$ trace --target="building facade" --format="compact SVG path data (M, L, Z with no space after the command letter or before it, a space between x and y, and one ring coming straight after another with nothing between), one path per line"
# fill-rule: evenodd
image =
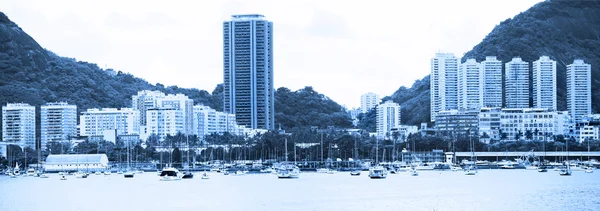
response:
M138 110L140 113L140 125L146 125L146 111L151 108L155 108L158 107L158 99L166 96L165 94L159 91L144 90L138 92L137 95L132 96L132 108Z
M93 108L81 113L80 118L80 136L103 136L106 130L116 130L116 135L126 135L139 134L140 126L139 115L140 117L139 111L131 108L122 108L119 110L115 108L105 108L101 109Z
M174 95L170 94L163 97L157 99L158 108L165 109L173 109L181 111L183 116L183 130L180 132L186 135L194 135L193 124L193 108L194 104L193 100L188 98L186 95L180 94Z
M481 62L481 65L483 73L483 89L482 93L483 99L482 105L486 107L502 107L503 97L503 90L502 81L503 83L502 74L502 61L497 60L496 56L487 56L485 60Z
M545 108L506 108L501 110L500 121L500 128L498 132L500 136L499 140L508 140L512 141L519 140L541 140L551 141L553 136L558 135L567 135L570 125L570 117L567 112L561 111L555 111Z
M529 88L529 63L524 61L520 57L515 57L509 62L505 64L505 108L529 108L529 99L530 95Z
M147 119L146 132L149 136L153 134L158 136L159 141L163 141L168 136L174 136L180 133L184 134L185 128L185 124L184 111L176 108L152 108L147 110Z
M455 57L453 53L436 53L435 57L431 59L430 89L431 97L431 112L430 114L432 123L436 121L436 114L440 111L456 109L458 108L458 71L460 63L459 58Z
M361 106L360 108L362 113L366 113L370 111L372 109L376 107L379 103L380 99L379 95L376 94L371 92L369 92L362 95L361 96Z
M478 126L478 116L479 110L448 110L439 112L435 124L435 130L443 135L462 134L473 133L477 130Z
M390 138L392 134L391 133L392 128L396 128L400 127L401 123L401 108L399 104L392 102L391 100L377 106L377 138L382 139Z
M579 60L575 60L573 64L567 65L567 80L566 78L567 84L566 86L567 90L567 109L575 121L580 121L582 116L592 113L591 107L592 103L591 92L591 65L583 62L585 61L577 59Z
M65 102L57 102L55 103L48 103L41 106L40 117L41 143L41 147L45 150L47 142L64 142L69 141L71 137L77 136L77 105L71 105Z
M467 59L466 62L462 63L459 70L458 85L458 107L461 109L478 109L482 107L483 101L483 85L484 73L481 64L474 59Z
M533 88L533 108L547 108L551 110L557 110L557 87L556 74L557 76L556 67L556 61L552 60L547 56L541 56L538 60L533 62L532 74Z
M2 141L7 144L13 144L18 145L23 148L26 147L31 147L32 149L36 149L36 122L35 107L28 104L20 103L9 103L5 106L2 106Z
M233 15L232 19L223 23L224 87L224 113L236 114L237 123L254 129L274 129L274 95L273 72L273 23L265 19L263 15L253 14L247 15Z

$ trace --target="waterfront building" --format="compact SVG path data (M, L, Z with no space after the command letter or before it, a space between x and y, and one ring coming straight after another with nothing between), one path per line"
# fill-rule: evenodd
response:
M483 101L483 85L484 73L482 70L482 65L474 59L467 59L466 62L462 63L459 68L458 85L458 107L461 109L478 109L482 107Z
M374 108L378 105L380 100L380 96L374 93L370 92L361 95L361 105L360 110L362 113L366 113L370 111L370 110Z
M481 66L483 73L483 78L482 82L483 86L482 96L483 100L482 105L486 107L502 107L502 96L503 92L502 79L502 61L497 60L496 56L487 56L485 61L481 61Z
M163 97L157 99L158 108L167 110L169 109L173 109L181 111L181 113L183 120L182 125L183 129L179 131L185 135L194 135L193 124L193 109L194 101L183 94L178 94L174 95L170 94Z
M147 135L157 135L159 141L163 141L168 136L174 136L180 133L184 134L185 128L185 124L184 111L174 108L152 108L147 110L147 124L145 129L147 130ZM147 138L147 136L143 136L142 138Z
M23 148L27 147L31 147L32 149L36 149L36 122L35 107L24 103L9 103L5 106L2 106L2 141L6 144L13 144L18 145Z
M478 134L481 140L486 140L482 142L488 142L487 140L493 139L494 140L500 140L501 136L500 135L500 129L502 109L499 107L482 107L478 115Z
M104 136L105 131L112 130L116 130L116 134L121 135L139 134L140 128L139 111L131 108L122 108L119 110L115 108L104 108L100 109L94 108L81 113L80 118L80 136Z
M69 141L71 137L77 136L77 105L71 105L65 102L56 102L54 103L48 103L41 106L40 119L41 141L41 145L42 149L45 149L48 142L65 142Z
M436 53L435 57L431 59L430 89L431 99L431 109L430 114L432 123L436 121L436 114L441 111L446 110L458 109L458 71L460 63L459 58L455 57L453 53Z
M154 108L159 107L158 104L158 99L166 96L165 94L159 91L144 90L138 92L137 95L133 95L132 98L132 108L137 110L140 111L140 125L146 126L146 111L151 108Z
M529 99L530 95L529 88L529 63L524 61L520 57L515 57L509 62L505 64L505 108L529 108Z
M419 127L412 125L399 125L398 127L394 128L391 129L391 135L392 141L394 138L394 133L398 133L398 141L401 142L405 142L410 134L414 134L419 132Z
M377 137L380 139L390 139L391 135L392 128L399 128L401 123L401 110L400 105L389 100L384 103L377 106Z
M214 134L212 133L222 134L226 132L236 135L243 135L245 131L243 126L237 125L236 119L235 115L217 111L207 106L201 105L194 105L194 127L196 134L201 138L207 135Z
M557 84L556 77L557 73L556 66L556 61L552 60L547 56L541 56L538 60L533 62L532 80L533 82L533 108L547 108L551 110L557 110Z
M599 134L600 132L600 114L589 114L587 115L583 115L580 120L575 121L572 128L572 132L571 137L575 138L577 141L582 142L592 140L600 140Z
M592 106L591 89L591 65L586 63L582 60L578 59L573 62L573 64L567 65L566 81L567 83L566 87L567 95L567 109L575 121L580 121L582 116L592 113L591 104Z
M51 154L48 155L44 164L43 165L44 171L49 172L60 172L65 171L69 172L80 171L90 172L101 171L105 171L109 168L107 155L103 154Z
M458 110L450 110L440 111L436 117L435 128L437 132L443 135L462 134L466 134L469 132L473 133L477 130L478 124L478 116L479 110Z
M224 112L236 115L237 123L253 129L258 128L272 130L274 129L274 100L273 67L273 24L262 15L256 14L249 14L245 15L233 15L231 20L223 22L223 48L224 84L223 88L224 98Z
M552 136L559 135L566 135L570 122L568 112L562 111L552 111L546 108L506 108L502 110L500 118L500 136L504 136L504 140L545 140L550 141ZM530 138L527 137L529 134Z

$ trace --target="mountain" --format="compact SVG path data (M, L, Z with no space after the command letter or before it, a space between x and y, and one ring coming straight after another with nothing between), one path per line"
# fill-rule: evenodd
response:
M566 65L572 64L574 59L582 59L592 66L592 112L600 112L600 92L593 92L600 89L600 32L600 1L564 1L548 0L538 3L526 11L504 21L495 27L485 38L462 57L463 62L470 58L474 58L478 61L484 60L486 56L496 56L505 63L509 61L514 57L520 57L524 60L531 63L543 55L547 55L552 59L557 61L557 80L558 110L566 110ZM418 125L422 122L430 122L430 97L429 92L430 78L427 76L415 82L411 88L401 87L392 95L384 98L383 100L391 99L402 106L402 124ZM364 128L374 128L374 125L368 125Z
M114 108L129 107L131 103L131 96L142 90L157 90L169 94L183 93L195 101L221 111L223 107L223 88L220 84L213 90L212 94L204 90L183 88L176 86L165 86L159 83L153 85L142 79L127 73L110 69L101 69L96 64L80 61L70 58L61 57L43 48L17 25L11 21L4 13L0 12L0 86L0 104L23 102L37 107L38 119L37 123L39 128L39 106L49 102L61 101L77 105L80 112L90 108L103 108L110 107ZM306 101L302 92L297 95L292 92L277 92L275 96L276 124L280 121L288 127L297 127L326 124L337 125L348 125L349 117L345 120L337 120L341 106L325 97L315 92L311 89L305 93L309 93L310 101ZM290 121L295 116L304 114L304 112L321 117L333 115L334 122L330 122L320 119L305 119L301 121ZM279 101L291 97L291 101ZM311 108L308 110L299 110L302 108Z

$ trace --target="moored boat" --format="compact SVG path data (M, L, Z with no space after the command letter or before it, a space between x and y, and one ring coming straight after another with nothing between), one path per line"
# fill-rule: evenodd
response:
M181 180L181 176L182 177L177 169L170 167L169 167L162 170L160 176L160 181L172 181Z
M123 173L125 179L126 178L133 178L135 173L134 171L128 171Z
M374 166L369 169L369 177L372 179L384 179L387 177L387 173L386 169L382 166Z
M292 178L298 178L300 173L300 171L298 167L294 165L290 164L286 164L281 166L277 169L277 177L281 179Z
M354 169L350 171L350 175L353 176L359 176L361 173L359 169Z

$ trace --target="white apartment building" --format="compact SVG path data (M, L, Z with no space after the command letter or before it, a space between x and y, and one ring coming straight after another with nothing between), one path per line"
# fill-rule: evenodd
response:
M458 109L458 72L460 63L459 58L455 57L453 53L436 53L435 57L431 59L430 89L431 97L431 121L435 122L437 112L445 110Z
M139 111L131 108L122 108L119 110L115 108L104 108L100 109L94 108L81 113L80 118L80 136L103 136L106 130L116 130L116 135L139 135L140 127L140 122L139 120L140 116Z
M374 93L370 92L367 93L362 95L361 96L361 106L360 108L362 113L366 113L370 111L370 110L374 108L378 105L380 100L380 96Z
M503 109L500 118L500 129L501 133L506 133L506 140L516 140L516 135L520 134L519 140L526 140L528 131L532 133L532 140L544 140L551 141L551 137L554 135L564 135L568 134L568 129L570 126L569 116L567 112L554 111L544 108L520 108L514 109L510 108Z
M484 86L483 81L484 77L484 73L482 70L482 65L474 59L467 59L466 62L460 65L458 81L458 107L461 109L478 109L482 107L483 101L483 90Z
M400 126L396 128L392 128L391 131L390 135L393 141L393 136L394 132L398 132L398 141L401 142L405 142L410 134L414 134L418 132L419 131L419 127L412 125L400 125Z
M533 108L547 108L551 110L557 110L557 83L556 78L557 74L556 65L556 61L552 60L547 56L541 56L538 60L533 62L533 72L532 76L533 82Z
M392 128L396 128L400 127L401 123L401 109L399 104L395 103L390 100L385 102L386 103L380 104L377 108L377 138L381 139L391 138L391 132Z
M501 107L482 107L478 115L478 128L479 138L483 139L487 138L495 140L500 140L500 122L502 111Z
M567 65L566 81L567 83L566 87L567 89L567 109L573 118L576 122L580 120L582 116L592 113L591 104L592 106L591 89L591 65L586 63L582 60L576 59L573 64Z
M132 108L137 110L140 111L140 125L146 125L146 111L151 108L155 108L158 107L158 99L166 96L165 94L159 91L143 90L144 91L139 91L137 94L132 96Z
M71 137L77 136L77 105L71 105L65 102L56 102L54 103L48 103L41 106L41 115L40 119L41 131L41 144L42 148L46 148L47 142L62 142L69 141Z
M158 136L159 141L163 141L168 135L173 136L177 135L179 133L183 133L185 129L185 120L183 111L175 108L152 108L147 110L146 115L147 119L146 132L141 138L145 140L149 136L153 134Z
M482 105L486 107L502 107L502 102L503 98L502 95L503 90L502 81L503 83L502 74L502 61L497 60L496 56L487 56L485 60L481 62L481 66L483 73L483 89L482 93L483 99Z
M181 110L183 115L183 129L182 134L192 135L194 134L193 125L193 106L194 102L185 95L181 94L174 95L170 94L157 100L158 108L169 109L174 109Z
M225 132L236 134L241 134L241 132L246 132L242 126L237 126L236 118L234 114L228 114L223 112L219 112L207 106L201 105L197 105L193 107L194 109L194 126L195 134L201 138L207 135L215 133L221 134Z
M529 63L524 61L520 57L515 57L509 62L505 64L505 102L506 108L529 108L529 69Z
M9 103L5 106L2 106L2 141L6 144L13 144L18 145L23 148L26 147L31 147L32 149L36 149L36 124L35 107L24 103Z

